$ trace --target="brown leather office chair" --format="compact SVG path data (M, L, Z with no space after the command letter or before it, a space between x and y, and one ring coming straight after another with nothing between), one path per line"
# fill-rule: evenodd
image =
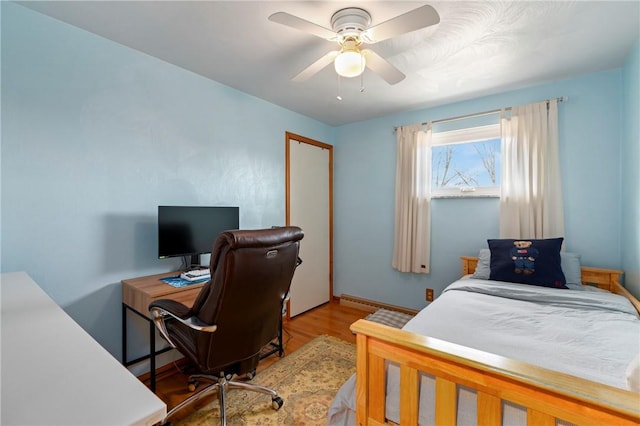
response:
M224 401L226 390L235 387L264 393L271 396L274 409L279 409L284 403L275 390L245 382L232 381L231 377L249 374L252 378L258 363L261 349L278 337L281 326L283 304L290 287L292 278L299 261L299 244L304 234L300 228L291 226L271 229L226 231L220 234L214 242L210 264L211 280L204 285L191 309L174 300L156 300L149 307L151 315L160 332L167 341L193 362L199 373L190 377L190 381L203 380L212 383L179 404L168 413L161 424L165 424L171 415L205 394L217 390L218 394L222 425L226 424Z

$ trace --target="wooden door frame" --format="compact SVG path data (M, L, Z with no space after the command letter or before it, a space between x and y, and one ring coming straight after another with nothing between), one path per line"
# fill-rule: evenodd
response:
M285 223L288 227L290 224L290 151L289 145L291 140L316 146L328 150L329 156L329 220L329 301L333 300L333 146L319 141L287 131L285 133L285 198L286 202L285 211ZM290 301L287 301L287 309L286 318L290 320Z

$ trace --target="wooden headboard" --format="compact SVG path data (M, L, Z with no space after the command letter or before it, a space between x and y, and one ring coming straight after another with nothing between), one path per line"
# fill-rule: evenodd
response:
M581 277L583 285L592 285L610 292L622 295L628 298L638 312L640 313L640 301L633 296L629 291L620 284L620 276L624 273L619 270L581 266ZM461 256L462 266L462 275L473 274L477 266L478 261L478 257Z

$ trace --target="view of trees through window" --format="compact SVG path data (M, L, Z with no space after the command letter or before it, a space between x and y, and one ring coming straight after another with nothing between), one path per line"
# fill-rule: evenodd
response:
M496 186L499 174L500 152L500 139L496 139L487 141L436 146L432 148L432 183L434 187L465 187Z
M499 133L499 126L493 125L446 132L434 133L431 151L431 183L432 195L439 196L445 196L449 195L460 196L499 195L500 173L501 143Z

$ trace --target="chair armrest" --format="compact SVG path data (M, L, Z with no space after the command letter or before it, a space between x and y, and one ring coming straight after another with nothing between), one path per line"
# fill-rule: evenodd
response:
M163 299L152 302L149 306L150 313L153 320L160 333L174 349L176 346L171 339L165 325L164 321L167 316L176 320L192 329L203 332L215 332L217 329L217 325L207 324L201 321L196 317L191 315L191 309L179 302L167 299Z
M178 317L184 319L189 317L191 313L190 308L183 304L177 301L169 299L160 299L152 302L149 306L150 312L152 308L160 308L161 310L169 312Z

